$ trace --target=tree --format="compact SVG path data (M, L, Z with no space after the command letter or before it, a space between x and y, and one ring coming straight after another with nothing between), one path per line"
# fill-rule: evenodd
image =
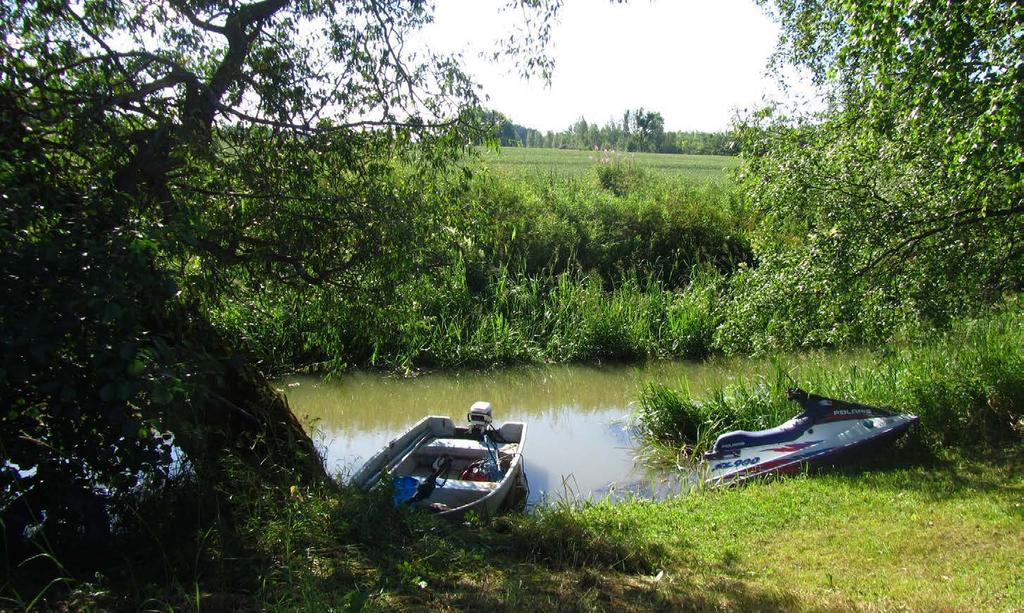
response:
M737 278L733 321L721 331L726 344L734 347L850 342L886 338L901 325L939 324L997 301L1003 291L1019 291L1024 275L1024 158L1019 147L1024 137L1024 37L1024 12L1017 3L848 2L787 0L773 3L782 31L778 64L793 64L809 71L827 102L827 111L817 115L789 117L767 110L750 118L744 128L744 173L750 204L762 218L755 247L761 266Z
M110 525L104 514L168 473L172 441L201 477L228 482L221 470L227 460L264 472L278 466L290 480L326 478L312 444L284 402L249 364L227 354L202 308L230 284L283 283L384 290L414 261L409 236L432 236L442 219L427 210L409 173L430 173L449 164L478 132L476 89L452 57L406 51L406 37L431 19L429 7L418 1L384 0L291 2L284 0L143 3L112 0L70 3L44 1L0 6L0 25L7 48L0 62L0 170L5 192L0 211L0 268L8 290L0 303L0 392L6 403L0 422L0 507L9 533L40 521L47 532L100 537ZM551 65L542 53L557 2L512 2L527 19L503 44L504 52L520 59L523 71L546 73Z
M635 133L637 140L637 147L638 151L653 152L660 151L664 140L664 120L660 113L645 110L642 108L634 112L633 116L635 125Z
M571 147L578 149L589 149L589 144L588 140L589 132L589 127L585 119L581 116L579 120L570 127L571 142Z

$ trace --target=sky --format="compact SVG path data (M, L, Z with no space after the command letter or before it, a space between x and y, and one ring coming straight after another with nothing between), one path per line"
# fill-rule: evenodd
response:
M518 124L541 130L564 130L582 116L589 122L603 124L612 118L620 120L624 110L641 108L662 113L666 130L718 131L727 129L735 111L759 105L767 96L778 97L781 93L765 71L779 32L775 23L751 0L634 0L622 6L605 0L566 0L553 31L551 53L556 63L549 88L540 78L523 82L507 65L499 65L479 55L494 48L516 15L499 11L505 0L437 0L435 21L421 35L430 48L439 51L464 53L465 66L482 86L490 107L503 113Z

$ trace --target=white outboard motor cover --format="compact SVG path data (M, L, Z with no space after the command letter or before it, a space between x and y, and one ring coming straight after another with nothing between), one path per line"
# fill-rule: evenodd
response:
M483 428L492 423L492 407L491 403L484 401L477 401L471 405L467 418L470 424L474 426Z

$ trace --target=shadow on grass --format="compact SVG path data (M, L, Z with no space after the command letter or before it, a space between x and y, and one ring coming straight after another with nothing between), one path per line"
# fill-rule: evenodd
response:
M746 610L771 611L791 610L799 604L798 598L788 591L767 589L745 580L723 574L701 584L689 576L633 574L586 566L570 569L549 566L542 562L523 563L499 556L494 558L474 577L454 576L433 584L426 590L402 589L393 603L404 609L436 609L514 611L528 609L551 610L703 610L724 608Z
M610 506L593 508L555 507L524 516L507 516L484 522L451 523L419 513L390 508L390 497L352 491L320 502L291 503L295 514L274 518L268 526L287 520L293 558L283 558L280 550L266 551L264 569L291 565L286 574L275 575L258 599L272 608L379 608L403 610L596 610L675 610L698 609L789 610L801 606L802 598L786 586L758 581L755 569L728 552L713 560L704 557L691 545L674 543L671 550L650 530L643 510L625 514ZM1023 509L1012 506L1023 490L1020 478L1024 450L1007 450L985 458L941 457L913 447L911 442L842 466L815 469L826 480L847 481L852 488L881 491L912 491L930 502L993 495L1003 498L1017 516ZM329 509L330 520L320 521L317 514ZM296 525L310 532L306 535L296 532Z
M369 598L369 605L401 610L663 610L734 608L753 610L788 610L799 604L795 595L782 589L762 587L751 581L742 564L709 564L696 558L682 560L648 537L641 519L629 519L603 509L590 513L566 506L527 516L503 516L490 521L455 525L433 518L410 516L406 530L392 530L390 535L349 533L355 540L347 551L359 561L343 571L340 565L329 576L322 577L312 590L322 594L345 594L356 603ZM308 601L283 604L305 606ZM667 574L662 569L678 569Z
M981 494L1005 495L1008 501L1024 495L1024 448L1017 447L977 450L969 454L959 450L956 454L939 455L911 439L897 448L853 458L841 464L817 467L810 470L811 474L837 477L855 481L858 487L880 490L907 491L913 492L932 502L969 498ZM1024 509L1017 504L1009 507L1014 515L1024 515Z

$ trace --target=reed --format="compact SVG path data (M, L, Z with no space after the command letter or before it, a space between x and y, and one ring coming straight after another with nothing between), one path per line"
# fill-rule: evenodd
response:
M409 311L387 351L398 356L395 365L422 364L437 366L476 366L518 362L623 361L662 358L698 358L711 351L720 276L712 272L696 273L687 289L668 292L650 278L628 273L608 291L596 276L572 272L535 277L513 272L504 267L490 280L486 293L473 295L455 279L446 292L431 291L442 296L440 303L431 303L426 295L418 311Z
M797 406L785 400L785 388L796 386L824 395L849 399L920 415L922 440L928 447L994 448L1024 436L1024 318L1016 308L987 319L957 323L947 332L922 341L864 355L841 364L806 361L797 366L785 360L777 360L771 372L754 380L736 381L713 390L701 398L695 398L685 385L675 388L652 386L643 391L636 414L643 432L651 438L677 445L692 445L700 441L707 444L704 434L711 426L719 432L734 429L757 430L775 425L797 412Z

